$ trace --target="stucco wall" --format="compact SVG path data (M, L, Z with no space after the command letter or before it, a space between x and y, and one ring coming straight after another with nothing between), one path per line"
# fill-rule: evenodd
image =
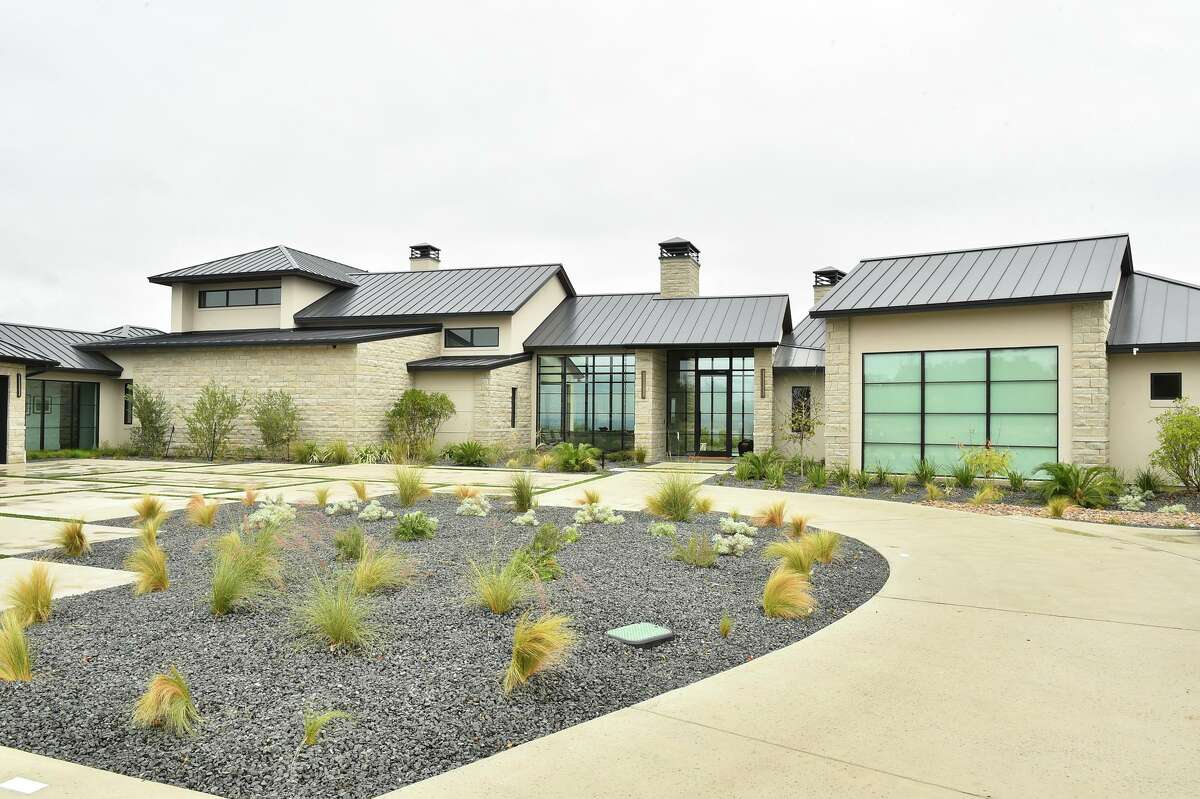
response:
M295 327L294 315L298 312L335 289L333 285L293 275L283 277L281 281L281 302L278 312L279 317L278 324L281 329L290 329Z
M4 400L7 404L7 438L4 459L4 463L25 463L24 441L25 437L25 411L24 384L25 366L21 364L0 363L0 375L8 376L8 391ZM21 375L22 397L17 397L17 375Z
M566 293L559 279L553 277L535 293L524 306L511 317L511 335L506 351L514 353L522 351L525 340L566 297ZM505 345L503 337L500 344Z
M405 390L414 386L406 365L409 361L433 357L439 351L440 334L427 334L365 343L357 346L355 421L349 439L356 443L381 441L386 433L385 413Z
M293 326L289 317L287 324L281 325L281 305L226 308L198 308L199 291L210 290L269 287L281 287L281 280L246 280L248 281L193 284L176 284L172 286L172 332L255 329L264 329L284 327L289 328Z
M532 446L533 408L530 375L533 367L532 360L483 372L477 378L474 405L474 437L479 441L511 448ZM512 426L512 391L516 388L516 426Z
M799 445L785 440L789 430L791 414L791 398L793 386L808 386L814 410L819 413L824 409L824 372L774 371L774 406L775 446L787 455L800 453L801 449ZM803 452L806 456L820 459L825 457L824 425L817 425L813 438L804 443Z
M472 438L474 431L474 413L476 386L476 372L449 370L445 371L431 370L412 373L414 387L429 392L441 392L446 394L455 405L455 414L440 428L435 444L440 447Z
M1182 376L1183 396L1192 402L1200 402L1200 352L1156 353L1109 355L1108 374L1110 393L1110 455L1112 464L1132 475L1134 470L1148 466L1150 454L1157 445L1155 417L1172 406L1174 402L1150 399L1150 374L1154 372L1179 372Z

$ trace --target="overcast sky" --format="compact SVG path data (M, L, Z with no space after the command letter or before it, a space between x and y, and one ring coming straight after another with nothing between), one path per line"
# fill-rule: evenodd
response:
M890 254L1129 231L1137 267L1200 283L1195 253L1200 207L1200 4L1178 3L887 3L509 3L95 2L0 2L0 320L97 330L122 323L169 326L169 289L145 282L151 274L281 242L375 272L407 267L407 244L429 240L442 248L444 266L563 262L580 293L657 289L656 242L677 234L701 248L703 293L790 292L795 313L810 306L811 269Z

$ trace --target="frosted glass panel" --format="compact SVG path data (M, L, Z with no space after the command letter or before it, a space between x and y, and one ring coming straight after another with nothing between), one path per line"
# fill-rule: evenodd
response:
M866 412L893 412L897 413L906 412L916 413L920 411L920 384L875 384L864 386L864 408Z
M864 446L863 461L868 469L874 467L877 463L883 465L890 473L905 473L911 470L913 462L917 459L919 452L919 445L883 444L868 444Z
M1057 379L1057 349L1052 347L1040 348L993 350L991 354L991 381Z
M945 415L929 414L925 418L926 444L983 444L986 439L986 417L982 414L949 414Z
M1024 381L1019 382L993 383L991 387L992 413L1055 413L1057 406L1057 382Z
M876 443L903 443L920 444L920 414L865 414L864 419L865 441Z
M1012 468L1023 473L1027 476L1043 479L1047 476L1043 473L1035 473L1036 466L1048 462L1054 462L1058 460L1057 450L1053 448L1022 448L1018 447L1008 450L1013 454Z
M1055 446L1057 441L1057 417L1053 415L1015 414L1000 414L992 416L992 441L995 446L1013 445L1042 446Z
M925 356L925 381L930 382L961 381L984 381L986 377L986 351L978 351L960 351L928 352Z
M961 451L959 447L952 445L941 445L927 444L925 448L926 459L935 465L936 473L940 475L949 475L951 469L959 463L961 455Z
M920 371L920 353L878 353L863 355L864 383L877 382L888 383L895 382L919 382L921 378Z
M986 383L951 383L925 384L925 413L984 413L986 409Z

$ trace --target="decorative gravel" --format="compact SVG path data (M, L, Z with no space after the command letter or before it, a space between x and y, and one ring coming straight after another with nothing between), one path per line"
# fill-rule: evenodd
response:
M200 530L176 512L160 528L160 542L169 553L170 589L137 598L127 586L55 601L53 619L28 630L35 671L33 683L0 683L0 744L79 763L229 797L371 797L676 688L790 644L837 620L877 592L887 579L888 565L879 553L848 537L835 564L814 569L813 586L820 608L806 620L767 620L757 605L770 565L755 551L741 558L722 557L715 569L694 568L669 559L670 541L647 534L650 516L627 512L624 526L583 525L580 540L558 554L566 575L544 587L535 603L571 615L581 640L568 661L505 698L499 686L518 612L499 617L464 603L466 559L488 558L496 545L502 558L529 539L532 529L513 525L498 501L487 519L456 516L454 498L440 497L420 504L441 522L434 540L391 544L420 559L422 576L410 587L375 597L372 617L380 642L364 652L338 654L296 638L290 608L317 572L346 568L333 560L332 531L357 523L352 515L332 519L304 506L283 552L288 585L244 611L213 618L206 606L212 565L206 541L242 518L241 505L222 507L214 530ZM173 663L186 675L203 720L196 737L182 739L130 726L130 710L152 676ZM678 638L649 650L636 649L605 638L605 629L646 620L673 628ZM314 747L299 747L304 709L345 709L354 720L329 724ZM73 562L118 569L135 541L97 543L91 554ZM712 535L716 514L678 528L681 535ZM539 508L538 520L568 523L573 509ZM390 542L391 520L362 525L369 534ZM717 633L723 611L737 624L728 640ZM381 503L401 513L390 495ZM756 551L771 537L763 530Z

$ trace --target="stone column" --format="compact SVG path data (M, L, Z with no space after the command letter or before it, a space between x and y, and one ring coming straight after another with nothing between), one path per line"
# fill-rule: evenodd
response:
M666 398L667 392L666 353L663 349L635 350L635 425L634 440L635 446L646 449L648 462L660 461L666 457Z
M26 369L24 365L16 364L0 364L0 375L8 376L8 395L2 401L7 402L7 430L6 463L11 464L26 463L25 443L25 408L27 387L25 376ZM21 396L17 397L17 383L19 379L21 384Z
M774 411L774 383L773 366L774 348L756 348L754 352L754 423L753 427L755 452L763 453L775 445Z
M823 428L826 462L830 465L849 464L850 457L850 319L845 317L826 318L826 344L824 400L824 417L825 423Z
M1068 452L1060 451L1060 456L1078 465L1103 465L1109 462L1109 388L1106 344L1109 321L1109 301L1093 301L1073 304L1071 313L1072 339L1070 358L1071 400L1071 439Z

